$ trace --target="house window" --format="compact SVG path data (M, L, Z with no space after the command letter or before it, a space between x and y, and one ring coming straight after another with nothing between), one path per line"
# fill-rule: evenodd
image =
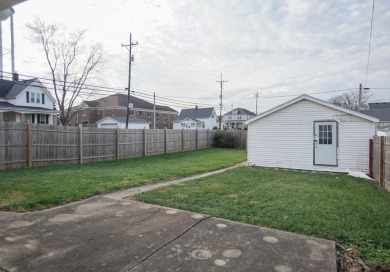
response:
M191 123L191 127L195 127L195 123Z
M149 117L151 117L151 112L148 112L147 115Z
M186 124L185 123L181 123L181 127L184 128L186 127Z
M44 114L37 114L37 123L42 124L48 124L49 122L49 116Z
M163 117L164 119L168 116L167 115L166 113L163 113Z
M205 122L202 122L202 128L205 128Z
M238 118L236 119L242 119L240 114L239 116L238 114Z
M32 123L32 114L26 114L25 117L26 122L28 123Z
M31 92L26 92L26 102L29 103L34 103L43 104L45 103L45 99L44 94L37 93Z
M129 110L129 115L132 116L134 115L134 111L133 110Z
M139 117L142 117L142 111L139 111Z
M158 113L154 114L157 116L155 117L159 117L159 114Z

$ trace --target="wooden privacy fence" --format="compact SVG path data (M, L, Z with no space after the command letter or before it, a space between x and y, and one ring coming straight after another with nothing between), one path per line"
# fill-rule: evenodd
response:
M390 192L390 137L378 136L374 136L370 144L370 148L372 152L369 152L372 154L370 158L370 164L372 171L372 175L374 179L378 182L379 186L384 187Z
M161 154L184 151L195 150L212 146L215 132L211 130L175 130L161 129L157 130L145 129L107 129L95 128L54 126L38 124L14 123L0 123L0 169L28 167L59 164L80 164L90 162L102 161Z

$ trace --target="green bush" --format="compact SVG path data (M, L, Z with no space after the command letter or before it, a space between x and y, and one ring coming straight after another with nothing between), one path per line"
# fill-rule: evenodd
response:
M220 130L215 133L214 142L214 146L217 147L231 148L235 148L235 137L233 133L230 131Z

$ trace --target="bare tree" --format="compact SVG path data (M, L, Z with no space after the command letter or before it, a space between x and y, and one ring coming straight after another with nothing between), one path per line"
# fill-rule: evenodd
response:
M103 52L101 44L92 44L88 50L82 43L86 31L82 30L71 33L67 33L66 28L58 24L49 24L37 18L30 24L25 25L32 32L34 41L42 45L46 59L50 69L55 97L60 111L60 124L67 125L75 113L72 109L74 103L82 91L87 80L99 67L103 61Z
M331 103L342 107L356 111L358 111L359 103L359 90L355 91L352 91L330 98L329 101ZM373 94L367 89L363 89L361 92L361 96L360 109L363 110L368 109L368 103L373 101Z

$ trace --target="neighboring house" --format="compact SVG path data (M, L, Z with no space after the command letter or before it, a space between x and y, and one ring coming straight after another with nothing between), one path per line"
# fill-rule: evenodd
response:
M0 121L9 122L26 122L44 124L56 125L57 121L57 115L58 111L54 110L55 99L50 93L42 84L38 79L34 79L19 81L12 81L0 79Z
M204 123L198 120L189 118L184 118L186 119L179 119L173 122L173 129L200 129L202 128L202 124L204 124Z
M379 121L376 125L377 135L380 136L390 136L390 102L380 102L376 103L369 103L369 109L367 110L362 110L361 113L372 116L379 119Z
M89 124L93 124L100 120L104 119L106 117L126 117L127 111L127 94L116 94L91 101L85 101L73 109L75 113L71 120L70 125ZM153 109L154 104L131 95L130 100L132 107L129 111L129 118L141 118L149 124L149 128L153 128L154 114L155 113L155 129L172 128L172 121L177 118L177 111L169 107L157 105L155 106L156 110Z
M182 109L177 119L173 123L173 129L213 129L216 127L218 127L217 116L214 108L199 108L197 107L190 109Z
M256 114L245 109L241 108L237 108L223 115L222 120L223 129L232 130L242 130L246 129L245 121L246 121L251 118L256 116Z
M125 129L126 127L126 117L118 117L114 116L116 117L106 117L96 122L98 128L116 128ZM129 124L128 128L131 129L144 129L144 128L148 129L149 127L149 123L143 119L137 118L131 117L133 118L129 118Z
M375 124L379 119L338 106L307 95L303 95L267 111L247 121L248 129L248 163L257 166L289 168L298 169L341 172L349 170L369 173L369 141L375 134Z

